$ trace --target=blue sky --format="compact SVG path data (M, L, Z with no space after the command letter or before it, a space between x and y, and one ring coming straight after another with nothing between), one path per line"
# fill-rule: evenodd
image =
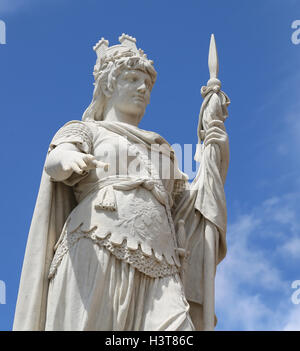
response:
M300 97L299 92L300 70L300 46L292 43L292 22L300 18L300 3L296 0L226 0L204 1L200 0L172 1L116 0L111 2L94 0L0 0L0 19L6 23L7 34L6 45L0 45L0 113L2 126L1 147L1 222L0 279L6 284L6 304L0 304L0 330L11 330L26 240L37 195L45 155L51 138L59 127L69 120L79 119L91 100L93 79L92 72L96 57L92 47L103 35L112 45L117 43L119 35L125 32L137 38L137 43L154 62L158 77L152 93L150 105L140 127L158 132L172 144L195 144L198 114L202 100L199 89L208 81L207 57L210 34L215 33L220 61L220 76L224 91L230 96L229 117L226 123L231 149L230 166L225 189L228 209L228 255L218 268L216 284L216 309L219 321L217 330L300 330L300 306L292 303L292 281L300 279L300 204L300 157Z

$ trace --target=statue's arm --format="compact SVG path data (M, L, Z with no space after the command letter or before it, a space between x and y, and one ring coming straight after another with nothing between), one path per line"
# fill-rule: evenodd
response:
M220 150L220 167L219 171L223 184L225 184L229 163L229 140L224 123L219 120L212 120L208 125L208 129L204 141L204 145L207 146L211 144L215 144L219 146Z
M56 181L63 181L70 177L72 174L74 172L81 175L86 172L99 166L106 166L101 162L97 161L93 155L84 153L79 150L77 146L71 143L62 143L56 147L48 154L45 165L45 170L52 179Z
M55 181L64 181L68 185L72 185L88 173L89 170L99 167L105 167L109 166L105 163L97 161L93 153L93 133L91 127L86 123L79 121L70 121L61 128L60 128L51 141L48 154L45 165L45 172Z

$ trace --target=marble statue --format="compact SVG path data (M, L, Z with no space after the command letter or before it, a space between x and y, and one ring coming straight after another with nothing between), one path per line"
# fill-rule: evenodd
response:
M102 38L94 48L98 57L94 69L95 86L92 101L80 120L70 121L58 130L50 144L26 248L14 321L14 330L119 330L178 331L213 330L216 322L214 307L214 281L217 264L226 256L226 209L224 186L229 160L228 137L224 126L229 99L220 89L218 77L218 61L214 38L212 35L209 57L210 79L202 91L204 99L199 116L198 135L199 139L195 159L200 165L197 175L191 184L186 174L179 169L174 150L160 134L138 128L150 99L151 90L156 80L156 72L152 62L141 49L137 49L135 38L124 34L119 38L120 44L109 47L108 41ZM162 176L162 169L168 168L168 176Z

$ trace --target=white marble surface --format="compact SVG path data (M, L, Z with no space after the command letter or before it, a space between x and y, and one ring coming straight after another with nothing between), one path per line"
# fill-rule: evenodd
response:
M209 64L211 79L202 91L204 99L201 111L198 132L200 146L194 159L201 163L196 179L190 184L185 174L181 172L171 146L158 134L140 129L138 126L150 101L151 91L156 79L154 66L141 49L137 49L135 38L124 34L119 38L120 44L109 47L108 41L102 38L95 46L97 61L94 68L95 86L92 101L84 113L81 121L72 121L58 130L50 145L26 249L13 330L195 330L212 330L214 326L214 281L216 266L226 255L226 205L223 187L226 177L229 160L229 145L224 123L227 113L228 98L220 89L220 83L217 78L218 64L214 39L211 44ZM161 169L167 167L168 177L161 177ZM156 151L159 161L155 162L152 157ZM160 152L153 150L154 143Z

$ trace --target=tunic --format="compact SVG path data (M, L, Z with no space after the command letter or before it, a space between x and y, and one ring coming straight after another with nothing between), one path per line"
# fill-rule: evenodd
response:
M59 239L55 246L55 252L48 275L49 281L45 330L195 330L189 314L189 308L180 276L180 262L177 251L178 246L172 214L173 203L183 190L188 178L178 169L174 152L168 143L156 133L145 131L125 123L93 122L72 121L68 123L57 132L50 145L50 151L58 145L66 142L75 144L80 152L92 154L100 161L109 163L109 169L98 168L80 175L73 173L64 183L72 188L78 204L68 216Z
M186 175L180 171L172 148L160 135L123 123L71 121L60 129L52 140L49 151L61 143L74 143L79 151L95 155L98 160L110 163L108 172L101 168L78 175L74 173L63 182L55 182L44 170L29 233L23 265L15 314L13 330L195 330L203 330L204 243L205 221L209 221L217 227L216 248L216 267L226 255L226 205L223 185L219 170L208 151L201 154L201 163L196 177L190 185ZM179 259L178 252L187 254Z

